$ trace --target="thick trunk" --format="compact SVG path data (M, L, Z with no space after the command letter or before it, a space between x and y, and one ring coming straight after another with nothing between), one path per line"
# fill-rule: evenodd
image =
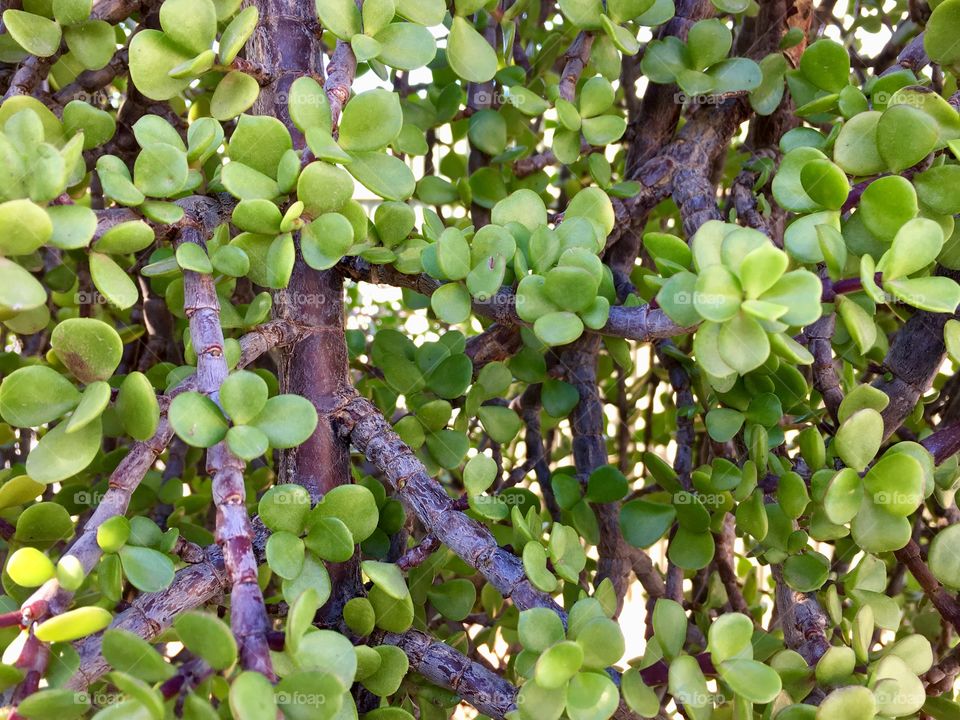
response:
M280 354L279 371L282 391L308 398L317 409L319 421L314 434L299 447L281 452L279 483L299 483L306 488L315 502L335 486L350 482L349 446L335 435L330 424L330 414L338 394L350 386L348 360L344 332L342 276L335 270L319 272L309 267L298 256L288 287L274 294L274 318L291 320L311 328L311 335ZM296 148L304 148L304 139L290 119L287 98L291 84L301 76L323 77L322 52L313 5L295 0L256 0L261 20L246 48L247 58L262 68L272 80L261 92L252 112L279 118L290 132ZM356 64L348 45L340 45L330 66L327 87L332 113L336 118L347 101ZM327 621L338 617L343 604L355 594L359 586L358 565L354 562L328 565L334 592L323 613Z

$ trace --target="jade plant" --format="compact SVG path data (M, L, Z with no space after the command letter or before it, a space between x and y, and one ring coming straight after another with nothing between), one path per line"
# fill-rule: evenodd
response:
M313 3L272 0L29 0L4 7L0 40L0 690L3 718L22 719L440 720L470 712L498 720L633 720L640 718L796 720L952 719L960 715L956 637L960 631L959 426L960 309L960 1L818 4L805 0L317 0Z

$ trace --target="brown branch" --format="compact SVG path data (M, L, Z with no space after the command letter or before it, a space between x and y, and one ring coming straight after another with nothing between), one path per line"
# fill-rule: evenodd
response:
M86 70L80 73L74 81L60 89L53 95L53 99L60 105L65 105L75 99L82 99L90 104L94 101L91 95L111 84L117 76L127 72L128 64L128 52L127 48L121 48L105 66L97 70Z
M382 473L383 478L407 507L425 527L462 559L476 569L505 597L511 597L519 608L544 607L554 610L565 620L566 614L549 595L535 588L526 577L521 561L516 556L500 547L487 528L454 508L454 502L430 476L420 460L403 442L377 408L366 398L354 395L344 397L343 403L333 416L343 434Z
M911 539L906 546L898 550L894 554L897 560L907 568L917 581L928 598L944 620L951 624L960 633L960 605L955 594L943 587L932 573L923 559L920 547L916 540Z
M522 347L522 340L518 326L507 324L493 323L483 332L468 339L466 345L465 354L471 359L475 373L485 365L493 362L507 360L518 352Z
M813 356L814 361L811 369L814 387L822 396L826 407L834 421L838 421L838 411L844 395L834 362L832 347L832 337L834 333L836 324L836 316L833 312L823 316L803 331L808 349Z
M393 645L403 650L409 658L410 668L435 684L450 690L485 715L501 720L511 711L516 709L517 688L492 671L473 661L445 643L437 641L419 630L411 629L401 634L386 633L381 637L384 644Z
M244 668L257 671L272 679L274 675L266 637L268 622L264 601L258 582L258 565L253 553L251 529L245 501L244 473L245 463L230 451L224 440L207 450L206 469L212 480L212 492L216 515L216 538L223 550L225 563L231 584L231 627L239 645L241 661ZM228 374L224 350L224 338L220 322L220 308L212 275L184 271L184 310L189 322L191 341L197 356L197 385L199 391L215 397ZM188 225L180 234L177 242L204 245L199 228Z
M139 595L128 608L116 616L108 629L123 629L149 641L154 640L172 625L173 620L182 613L202 606L221 594L229 583L222 552L219 546L215 544L205 548L205 561L182 568L176 573L173 582L165 589L158 592ZM83 690L103 676L110 668L102 654L102 633L96 633L73 644L80 658L79 666L64 686L76 691ZM268 533L262 524L254 522L257 533L254 538L254 548L262 553Z
M315 501L337 486L351 482L349 447L334 431L330 416L343 392L351 387L344 327L343 277L334 270L320 272L309 267L298 254L288 286L274 294L273 317L295 321L311 328L313 332L281 353L278 363L281 391L304 397L314 405L319 420L314 432L302 445L280 452L278 482L301 484ZM295 78L307 73L322 77L318 63L322 53L318 34L309 30L316 19L313 5L295 0L258 0L261 18L270 17L271 32L248 46L247 58L263 68L271 79L253 108L255 113L280 117L290 133L296 147L304 150L304 160L309 156L303 138L288 116L284 91ZM333 127L337 127L344 107L349 99L358 63L349 42L337 42L328 66L324 89L330 105ZM327 563L332 589L331 596L321 612L324 622L332 624L340 620L343 605L361 591L358 557L343 563Z
M578 391L579 401L570 415L574 462L582 484L586 484L591 473L608 463L604 412L597 381L597 361L600 344L599 336L591 334L584 336L561 353L561 363L567 372L567 379ZM623 537L619 523L619 503L593 503L593 508L598 524L599 534L597 570L594 585L598 585L604 578L609 578L616 594L619 612L625 597L632 567L629 547Z
M102 552L96 538L98 528L111 517L126 514L133 493L156 460L173 438L174 432L166 417L166 403L161 403L162 413L158 427L153 437L146 441L134 443L127 454L110 476L107 490L80 534L64 555L78 560L85 574L89 574L100 560ZM272 322L256 328L240 339L241 353L238 368L244 367L272 348L288 344L303 333L300 329L288 323ZM62 613L68 608L73 598L73 593L61 587L55 577L37 589L22 605L23 624L38 621L50 615ZM166 397L171 398L181 393L198 389L198 378L194 374L168 392Z
M654 339L671 337L689 332L691 328L682 328L669 319L662 310L643 305L635 307L614 306L610 308L610 316L604 327L598 333L646 343ZM426 275L406 275L387 265L373 265L358 257L345 257L337 266L342 273L353 280L409 288L428 297L443 283ZM477 314L508 325L528 325L517 316L515 305L515 294L513 288L503 288L485 301L473 300L473 309Z
M734 611L750 616L749 606L744 597L735 568L735 526L733 516L727 513L724 518L722 530L714 534L716 542L715 562L717 571L727 593L728 601Z
M566 62L561 74L559 86L559 96L571 103L575 102L576 87L581 75L589 61L594 37L592 33L583 31L578 34L564 56Z
M777 612L776 622L782 626L786 645L800 654L812 668L820 658L831 647L826 637L827 617L814 596L793 591L785 582L781 565L773 564L770 569L776 582L775 597Z
M873 385L890 396L890 402L882 412L885 439L895 433L915 407L920 398L930 387L939 370L945 356L943 333L946 322L954 316L950 314L917 311L902 327L893 338L883 364L884 369L890 376L889 380L882 376ZM955 280L960 279L960 272L941 269L937 273Z
M335 49L327 69L327 77L324 87L330 106L332 125L335 133L343 109L349 99L352 85L356 72L357 61L349 42L337 41Z

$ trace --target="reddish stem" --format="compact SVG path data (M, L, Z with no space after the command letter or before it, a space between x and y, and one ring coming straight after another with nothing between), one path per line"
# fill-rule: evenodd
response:
M244 668L259 672L271 679L275 679L266 638L269 625L262 593L258 584L258 565L252 548L252 534L245 500L244 473L245 463L230 451L224 441L207 450L207 471L212 479L212 491L216 514L216 538L223 551L224 561L231 583L231 626L240 647L241 662ZM197 389L215 399L228 372L224 351L224 337L220 322L220 307L212 275L184 271L184 309L189 322L191 341L197 356ZM199 227L187 226L181 232L177 242L203 245Z

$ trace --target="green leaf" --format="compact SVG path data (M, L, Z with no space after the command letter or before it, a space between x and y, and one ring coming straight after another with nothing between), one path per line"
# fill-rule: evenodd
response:
M318 0L315 4L316 13L321 24L342 40L348 40L353 36L362 32L361 25L361 14L353 0Z
M413 23L396 22L388 25L374 37L381 47L377 57L378 61L396 69L410 71L424 66L432 62L437 52L435 39L428 29Z
M930 570L939 581L950 588L960 588L960 526L952 525L938 531L931 543L928 558Z
M54 19L62 26L66 26L78 24L85 21L89 18L92 8L92 4L91 0L54 0L52 4L52 8Z
M55 22L39 15L21 10L11 9L3 11L3 22L7 31L14 40L29 53L38 57L49 57L55 54L59 47L61 40L61 33L60 26Z
M566 345L579 338L583 331L583 322L575 314L568 312L551 312L537 319L534 324L534 332L541 341L548 345L555 346Z
M831 522L840 525L846 524L856 515L862 503L863 497L863 485L857 471L851 468L844 468L835 474L828 484L823 500L824 509Z
M65 41L72 57L88 70L98 70L104 68L111 60L116 50L117 43L114 27L109 23L102 20L93 20L65 28L63 32Z
M291 484L287 484L272 487L261 497L258 507L258 512L261 519L268 528L275 531L287 531L295 535L301 534L307 516L311 508L310 496L306 489L299 485Z
M267 401L268 395L268 388L266 382L257 373L241 370L230 374L221 386L219 396L220 402L227 415L237 424L244 424L250 422L263 408Z
M171 424L178 436L190 446L208 448L223 440L227 432L227 423L221 411L211 399L197 392L185 392L176 396L170 404L168 415Z
M478 416L484 429L492 440L501 444L508 444L514 439L522 426L519 416L510 408L496 405L487 405L478 409Z
M103 635L102 650L105 659L115 669L132 675L146 682L153 683L165 680L176 674L175 666L166 662L160 654L147 642L132 632L120 628L107 630Z
M225 439L231 452L243 460L251 461L265 454L269 449L269 438L260 430L251 426L235 426L228 429Z
M721 326L718 338L718 347L722 361L742 375L747 373L763 364L769 355L770 348L769 339L759 322L743 313L739 314Z
M850 69L850 60L846 48L831 40L824 38L809 45L801 57L799 67L806 79L821 89L830 92L838 92L848 84Z
M374 584L390 597L396 600L403 600L409 597L409 590L402 573L395 564L369 560L361 561L361 570Z
M37 365L20 368L6 376L0 386L0 414L6 422L19 427L36 427L58 419L75 407L80 400L80 394L71 382L51 368L45 366Z
M483 83L492 79L497 70L498 64L496 53L483 36L464 18L458 15L454 17L447 40L446 56L452 70L461 78L470 82Z
M830 569L829 560L818 552L810 551L788 557L784 563L784 579L790 587L798 592L812 592L820 589L827 579Z
M909 220L915 217L918 212L917 196L912 184L901 176L886 176L872 182L863 192L860 203L860 216L868 230L882 240L892 240L899 229Z
M616 467L609 465L603 465L589 475L585 497L592 502L601 503L611 503L622 499L629 492L629 485L627 479Z
M350 174L370 191L387 200L402 201L412 196L416 188L416 182L412 172L405 162L394 156L378 152L360 152L351 154L352 161L347 165Z
M471 495L477 495L484 492L491 486L495 479L498 471L496 462L488 455L481 453L471 458L464 467L463 478L465 487Z
M834 443L837 453L847 466L861 472L873 459L882 442L883 434L883 419L878 411L871 409L864 409L855 413L842 423L836 434Z
M699 709L711 706L710 695L702 671L694 657L687 655L683 655L673 659L670 663L668 671L668 686L670 694L682 705L685 710L696 718L701 716L695 712Z
M877 111L868 111L856 115L848 120L842 127L834 145L834 161L848 174L856 176L867 176L876 174L886 169L887 165L880 155L877 142L877 130L881 113Z
M237 661L237 646L230 628L213 614L193 611L178 615L173 624L181 642L193 653L200 657L216 670L227 670ZM272 696L272 691L268 693Z
M398 94L378 88L361 93L353 97L344 109L340 125L339 144L345 150L352 152L371 151L380 149L391 143L399 135L403 122L403 118Z
M826 160L826 156L817 148L802 146L790 150L783 158L771 185L773 196L777 203L787 210L799 213L809 212L821 209L821 205L807 194L803 184L802 177L803 168L811 162ZM838 165L843 168L843 163L837 160Z
M369 600L363 597L357 597L350 600L345 604L343 612L344 621L353 632L360 636L367 636L373 631L375 624L375 612Z
M15 583L25 588L38 587L55 575L55 569L51 560L39 550L31 547L24 547L18 549L9 556L6 566L6 572Z
M221 81L216 88L210 102L210 112L215 119L223 121L229 120L239 115L251 107L259 95L259 83L251 76L239 71L230 71Z
M785 274L767 291L760 296L760 300L787 307L788 311L779 319L783 322L791 326L805 326L817 320L821 314L820 298L822 291L822 286L819 280L813 273L803 270L795 270Z
M883 287L898 299L907 304L929 312L942 313L954 313L960 304L960 286L950 278L938 276L885 281Z
M865 491L869 493L874 504L891 514L906 517L913 513L923 501L925 480L923 469L917 459L905 453L889 453L882 458L867 472L863 482Z
M779 695L782 686L781 679L776 670L769 666L751 659L732 659L722 662L719 669L721 676L724 680L739 697L743 697L751 702L761 704L772 702Z
M396 693L409 669L409 661L405 653L399 648L388 645L380 645L373 649L380 655L380 667L373 675L363 680L363 685L375 695L385 697Z
M947 0L936 5L933 12L927 22L927 27L923 41L925 51L933 61L949 67L955 65L960 56L960 50L957 46L956 39L956 31L960 21L960 3L956 0Z
M444 618L456 622L461 621L467 617L473 608L477 597L476 588L470 580L463 578L457 578L438 585L433 585L428 592L428 597L431 603Z
M619 523L625 539L633 546L643 548L649 547L661 538L672 525L676 515L675 511L672 505L651 502L640 499L625 503L621 509Z
M525 649L542 652L564 639L565 631L562 623L558 615L548 608L531 608L520 613L517 627L521 644Z
M153 100L167 100L177 95L189 85L191 78L174 78L169 75L170 71L193 58L195 54L179 46L166 34L158 30L145 29L138 32L131 37L129 49L129 61L131 78L137 89L147 97Z
M301 250L305 262L315 269L324 270L331 268L342 259L354 242L354 230L350 222L343 214L331 212L322 215L304 228L301 234Z
M47 433L31 451L27 458L26 466L27 474L37 482L50 484L64 480L80 472L90 465L100 451L102 434L100 420L95 419L74 432L68 432L68 423L61 423Z
M17 707L18 714L30 720L73 720L88 712L90 704L89 697L82 693L77 693L61 688L49 688L39 691L23 699Z
M826 208L833 210L839 210L843 205L849 193L849 185L846 175L837 165L826 159L813 159L802 166L800 176L803 189L813 201Z
M942 249L944 240L943 233L939 224L926 218L915 218L906 222L897 232L889 251L884 254L877 266L877 270L883 273L884 280L892 280L910 275L922 269L934 261Z
M880 117L877 126L877 145L880 155L892 172L899 172L923 160L937 146L939 139L939 129L935 120L923 110L904 104L899 104L887 108Z
M123 572L132 585L143 592L157 592L168 587L174 578L174 565L167 555L153 549L131 545L126 545L119 550Z
M279 713L273 686L265 676L255 671L244 671L237 676L230 685L229 696L230 709L235 720L269 720L276 717Z
M472 307L470 294L466 287L460 283L453 282L442 285L431 295L430 304L434 312L441 321L451 324L458 324L466 321L470 316Z
M219 40L219 52L220 62L226 65L232 63L255 29L259 19L259 13L256 6L249 6L240 11L230 22L223 31Z
M166 0L160 9L160 23L165 33L174 43L195 55L209 48L215 39L217 28L217 15L213 0L200 0L195 3L191 0Z
M350 559L354 553L354 539L348 527L338 517L319 517L310 521L310 528L305 540L306 546L321 559L333 562L344 562ZM303 555L301 550L299 560L302 565Z
M523 549L523 565L530 582L538 589L548 593L556 589L558 582L556 578L547 567L547 554L540 542L528 542Z
M122 310L132 307L140 298L139 291L127 272L116 263L110 256L93 252L88 257L90 275L95 287L107 300L110 304Z
M188 168L186 154L177 148L165 143L153 143L144 148L138 155L134 167L134 185L146 195L153 197L170 197L176 195L186 183L188 175Z
M76 432L100 417L110 401L111 390L109 385L101 380L87 386L79 403L67 423L66 432L70 434Z
M26 255L33 252L51 240L54 228L50 218L42 208L27 199L17 199L0 204L0 251L7 255Z
M267 436L271 447L278 449L290 448L299 445L312 435L317 425L318 419L316 410L311 402L305 398L297 395L287 394L271 397L263 408L249 423Z
M566 18L574 25L583 29L595 29L600 27L600 16L602 12L602 5L600 0L561 0L558 4L561 11Z
M873 692L866 687L858 686L849 686L832 690L822 702L817 712L817 720L872 720L876 713L876 703Z
M538 685L546 689L559 689L578 672L583 660L583 647L577 643L569 641L562 641L550 646L542 653L537 661L535 669L535 679Z
M36 627L35 634L38 639L45 642L69 642L97 632L108 626L112 619L110 612L102 608L93 606L87 606L64 612L41 623Z
M266 558L271 570L283 579L294 579L301 573L305 556L305 542L292 533L282 531L271 534L267 541L266 548ZM352 554L352 544L350 550Z
M377 528L379 517L376 501L373 495L367 488L360 485L341 485L327 492L313 511L311 516L337 518L346 525L356 543L362 542L370 537Z
M566 712L571 720L606 720L613 715L619 703L619 693L612 680L605 673L591 672L582 672L573 677L567 689L567 703Z

